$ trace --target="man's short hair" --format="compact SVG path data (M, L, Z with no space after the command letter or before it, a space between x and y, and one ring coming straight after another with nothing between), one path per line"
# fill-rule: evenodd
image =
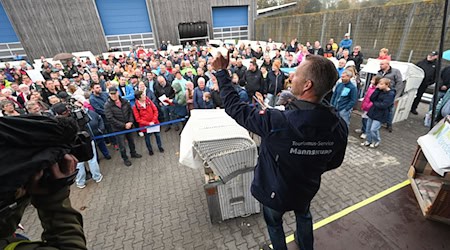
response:
M321 97L325 96L333 87L338 79L338 73L336 69L334 64L329 60L322 56L310 55L306 57L305 72L304 78L312 81L313 85L314 93L315 91L316 96Z

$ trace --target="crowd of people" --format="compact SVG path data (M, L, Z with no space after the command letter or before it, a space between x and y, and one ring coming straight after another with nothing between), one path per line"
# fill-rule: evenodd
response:
M106 58L75 58L62 63L51 64L42 58L41 74L46 81L33 81L26 71L32 68L24 60L16 69L7 63L5 68L0 71L0 104L2 116L17 116L25 114L46 115L60 115L66 112L70 105L77 105L85 109L90 118L89 127L85 129L94 136L157 124L188 116L192 109L206 109L223 108L219 86L211 65L211 45L200 46L194 42L177 51L169 50L166 42L157 50L140 47L133 48L117 57L112 53ZM358 75L364 58L360 46L354 46L348 32L338 45L332 38L323 49L319 41L302 43L294 38L289 45L283 43L278 47L269 38L268 45L256 47L244 44L234 45L225 45L229 51L230 63L228 70L234 87L239 96L241 102L258 105L256 96L260 96L264 104L271 107L288 104L294 98L288 98L295 72L291 70L304 62L308 55L317 55L338 60L337 69L339 78L333 90L324 98L332 104L349 126L350 115L357 101L362 86ZM389 65L390 58L388 49L382 48L379 55L381 62L379 76L369 89L374 96L366 95L362 128L358 130L362 138L368 140L362 144L378 147L380 140L378 131L381 123L386 123L388 129L392 132L393 100L384 98L386 92L397 97L401 96L404 86L400 72ZM127 144L131 158L143 157L135 150L133 132L94 140L105 159L112 159L108 147L119 151L126 167L131 165L126 148ZM150 134L154 135L159 152L164 153L163 142L159 131L142 129L138 134L144 138L149 156L154 154ZM89 164L95 173L94 180L101 181L102 177L97 165L92 160ZM178 131L182 125L174 123L163 127L165 133L173 128ZM82 189L85 185L83 170L77 184Z

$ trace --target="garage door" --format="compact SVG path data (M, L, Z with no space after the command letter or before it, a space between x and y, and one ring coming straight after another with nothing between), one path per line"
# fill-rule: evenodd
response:
M147 48L154 48L155 46L151 25L145 0L132 0L128 1L118 0L96 0L96 4L97 8L105 34L108 43L108 47L113 48L117 48L121 50L129 50L130 47L138 45L142 45Z
M0 59L6 59L13 58L15 54L25 56L25 53L23 49L8 17L0 1Z
M213 28L214 34L213 32L214 39L239 39L244 40L248 39L248 6L229 6L225 7L212 7Z

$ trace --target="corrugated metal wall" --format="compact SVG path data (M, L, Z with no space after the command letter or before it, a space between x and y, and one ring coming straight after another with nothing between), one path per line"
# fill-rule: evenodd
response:
M107 51L106 44L101 24L97 14L93 0L62 1L60 0L0 0L6 10L11 18L11 22L29 58L36 59L41 56L52 57L57 53L83 51L89 50L96 54Z

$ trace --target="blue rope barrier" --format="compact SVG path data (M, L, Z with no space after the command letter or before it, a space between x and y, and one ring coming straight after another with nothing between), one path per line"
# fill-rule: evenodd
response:
M187 119L185 118L181 118L179 119L172 120L170 121L164 122L157 124L146 126L138 128L131 129L115 132L103 135L101 135L94 137L94 140L105 138L118 135L130 133L142 130L143 129L149 128L151 127L168 125L176 123L185 121Z

